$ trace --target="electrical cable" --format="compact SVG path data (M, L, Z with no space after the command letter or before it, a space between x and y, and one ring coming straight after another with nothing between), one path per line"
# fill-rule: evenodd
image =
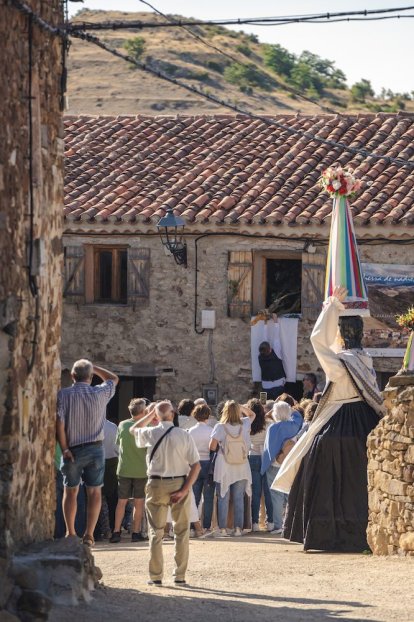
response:
M329 146L330 148L379 161L384 161L390 164L394 164L398 166L414 169L414 161L410 161L400 158L393 157L371 152L366 149L348 146L344 143L323 138L305 130L301 130L297 129L268 117L256 114L248 111L235 104L221 100L216 96L201 90L191 85L184 83L134 59L133 57L126 55L111 47L94 35L84 32L77 31L71 33L72 36L93 44L113 55L121 59L134 65L143 71L152 74L165 81L169 82L216 104L253 119L258 120L268 125L274 126L292 135L296 135L307 141L314 141ZM414 155L414 145L410 150Z
M237 25L276 25L304 23L308 22L312 23L316 20L320 20L324 23L333 23L333 19L343 19L361 16L363 21L370 21L374 16L383 15L394 14L398 11L406 11L414 9L414 5L411 6L391 8L376 9L355 11L335 12L292 16L266 17L238 18L219 20L189 20L175 19L172 21L164 23L156 22L144 22L140 20L135 20L125 21L119 20L103 22L79 22L70 24L70 30L101 30L130 28L156 28L194 26L214 26ZM387 19L400 19L406 17L403 15L389 15Z
M329 113L336 114L337 111L328 107L313 99L304 95L299 91L280 82L272 75L272 79L278 88L296 96L318 107L322 110ZM195 39L199 41L204 45L214 50L221 55L229 59L235 63L247 67L246 63L242 62L234 56L207 41L202 37L193 32L187 27L183 26L182 29ZM172 19L145 0L140 0L138 1L150 8L165 19ZM253 64L257 67L256 63Z

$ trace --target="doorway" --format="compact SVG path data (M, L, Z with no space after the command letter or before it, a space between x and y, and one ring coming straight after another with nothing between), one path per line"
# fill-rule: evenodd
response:
M114 397L109 402L107 408L107 419L117 424L124 420L129 418L128 403L135 397L144 397L153 402L156 384L156 377L149 376L147 377L119 376L119 380ZM103 382L94 375L92 383L94 385Z

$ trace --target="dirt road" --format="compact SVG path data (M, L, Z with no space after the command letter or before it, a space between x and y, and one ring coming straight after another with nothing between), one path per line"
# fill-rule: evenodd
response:
M126 621L153 622L301 622L353 621L392 622L414 622L414 608L412 592L414 572L413 558L376 558L372 556L316 553L304 554L299 546L266 533L260 533L239 538L191 540L189 571L187 577L190 587L178 588L172 584L173 544L170 540L164 546L166 569L163 588L154 588L147 585L148 550L146 544L132 544L126 539L117 545L99 544L94 549L96 563L103 572L103 586L96 591L91 603L79 607L53 609L51 622L122 622Z

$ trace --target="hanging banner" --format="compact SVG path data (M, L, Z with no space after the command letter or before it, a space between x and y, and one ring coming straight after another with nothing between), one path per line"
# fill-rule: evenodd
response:
M408 308L414 305L414 265L362 263L362 270L367 288L371 317L364 318L364 346L368 348L405 348L407 344L409 333L396 324L395 316L406 312Z

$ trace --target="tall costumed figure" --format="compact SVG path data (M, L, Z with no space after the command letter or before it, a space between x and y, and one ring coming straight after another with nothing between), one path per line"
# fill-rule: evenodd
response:
M334 197L326 275L325 302L311 334L312 345L326 377L326 386L309 430L301 437L285 460L271 488L289 493L283 536L291 541L303 543L305 550L317 550L351 552L361 552L368 549L366 534L368 517L367 464L367 436L376 425L383 413L383 400L378 388L371 358L362 348L363 326L362 316L369 315L367 293L362 274L348 197L359 191L361 182L355 178L352 169L328 168L322 175L321 186Z

